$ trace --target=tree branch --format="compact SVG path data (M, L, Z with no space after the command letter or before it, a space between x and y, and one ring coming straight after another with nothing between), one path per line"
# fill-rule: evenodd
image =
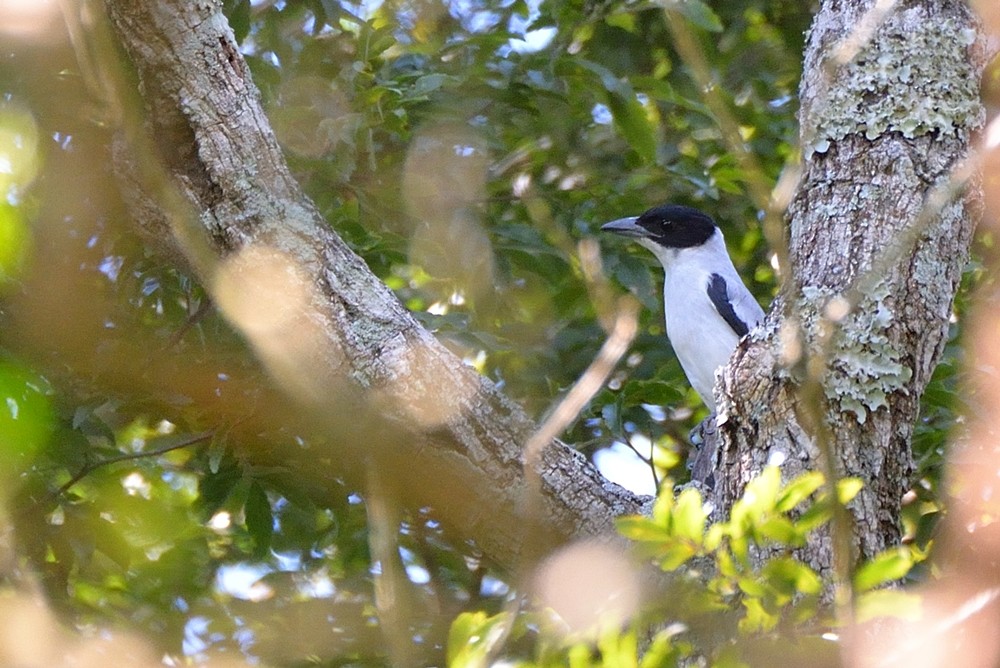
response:
M291 177L259 101L259 97L218 2L106 0L113 27L135 66L143 95L145 133L129 130L131 154L123 172L134 175L136 162L148 161L142 137L155 136L160 173L135 184L157 201L133 206L155 236L170 230L170 239L200 276L221 312L250 342L262 363L285 393L307 409L313 424L328 437L316 448L344 466L336 472L363 487L358 465L377 466L411 507L431 506L446 525L475 541L491 560L510 569L518 565L523 525L543 526L546 543L553 546L571 537L609 533L615 516L639 511L641 499L606 480L580 455L557 441L545 448L537 469L542 482L541 506L526 509L519 504L525 484L521 450L536 427L522 410L435 340L329 227Z
M97 469L113 464L125 461L133 461L141 459L155 457L202 442L214 435L215 431L207 431L190 435L175 443L152 450L135 453L124 454L89 463L84 466L67 481L51 494L54 499L63 495L84 478Z
M944 349L953 300L968 253L974 226L973 207L959 195L968 176L969 141L984 119L977 84L984 64L973 43L977 25L966 3L955 0L910 2L873 14L871 1L824 1L809 33L801 90L800 131L803 148L803 177L789 208L791 269L796 288L784 290L756 339L740 346L722 380L729 403L723 405L717 503L727 509L746 484L771 458L781 459L786 477L805 470L825 470L828 478L858 476L865 486L850 506L851 542L844 546L845 522L839 521L837 535L818 533L803 554L809 563L832 579L847 581L851 562L868 558L898 542L900 506L913 467L910 444L921 396ZM849 58L832 59L831 50L850 43ZM852 40L860 25L870 38L863 45ZM830 540L840 545L835 563ZM948 109L947 116L926 110Z

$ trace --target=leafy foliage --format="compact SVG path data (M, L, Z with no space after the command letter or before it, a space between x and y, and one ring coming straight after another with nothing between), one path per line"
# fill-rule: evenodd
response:
M669 200L701 206L720 220L736 262L760 302L768 303L776 282L740 168L670 37L669 21L683 21L706 52L713 84L736 118L743 141L772 181L795 152L795 92L809 7L791 0L653 3L413 2L355 4L331 0L225 1L226 12L295 174L329 222L429 329L536 415L542 413L590 361L603 335L576 248L606 221ZM387 665L374 582L383 565L372 562L367 501L337 475L352 465L316 448L310 433L258 433L242 428L249 414L280 410L249 350L209 306L203 289L180 267L167 267L127 231L128 212L106 163L111 139L79 53L65 39L56 46L17 42L0 59L0 192L0 406L0 454L6 512L18 535L17 562L38 575L48 599L77 628L138 628L170 660L196 662L227 653L254 662L337 665ZM690 612L681 626L661 624L673 614L654 609L637 627L568 646L541 633L537 615L503 613L512 586L436 522L433 508L403 516L392 528L416 615L406 630L415 662L475 665L503 641L540 665L635 665L673 665L698 652L731 666L793 627L815 623L817 576L784 552L758 568L750 558L754 544L792 550L830 513L821 501L802 508L820 484L814 475L783 485L768 471L727 521L709 525L698 493L662 494L651 519L623 519L622 530L664 570L678 574L677 602ZM646 306L630 358L565 437L590 455L620 440L642 451L657 479L676 467L702 409L664 341L657 269L648 255L611 242L603 250L604 273ZM936 513L943 433L955 418L958 339L928 396L918 450L927 487L909 520L922 547ZM908 557L895 553L857 571L855 585L860 592L903 576ZM295 479L275 444L297 447L298 465L329 472L319 485Z
M517 659L496 650L503 629L516 636L528 633L533 624L512 624L509 611L492 616L467 612L456 619L449 637L449 666L472 666L488 655L501 656L518 666L681 666L694 659L715 666L784 664L839 665L836 645L823 637L836 629L835 621L821 605L824 586L820 575L793 556L815 530L830 521L832 509L822 475L812 471L782 485L779 468L769 467L750 483L728 519L708 524L709 513L698 490L689 487L676 496L671 488L659 495L651 516L623 517L619 522L620 532L631 540L638 552L670 576L653 614L639 615L626 628L594 629L591 638L567 637L539 644L534 657ZM904 547L879 555L856 571L852 587L859 596L858 609L864 618L900 615L915 609L913 599L899 590L879 589L906 576L917 557ZM858 480L845 478L837 483L837 503L848 504L861 488ZM547 611L536 612L536 627L546 628Z

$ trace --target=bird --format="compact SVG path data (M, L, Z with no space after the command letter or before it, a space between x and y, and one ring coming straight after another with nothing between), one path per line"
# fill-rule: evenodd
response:
M604 224L600 229L633 239L653 253L664 269L664 315L667 336L689 382L713 414L717 410L713 391L717 369L727 364L739 340L764 319L764 312L738 274L728 253L722 232L711 216L690 206L666 204L652 208L637 216L621 218Z

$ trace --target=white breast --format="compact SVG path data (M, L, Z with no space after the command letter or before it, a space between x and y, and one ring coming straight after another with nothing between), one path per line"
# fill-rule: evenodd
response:
M664 284L664 307L666 332L676 355L691 385L711 410L715 410L713 391L716 370L727 363L738 341L738 337L729 325L721 317L707 295L707 287L710 274L680 277L674 272Z
M657 255L665 270L664 293L664 307L666 332L677 357L691 385L710 409L715 410L713 391L716 371L727 363L740 338L719 314L706 292L712 273L718 273L726 280L737 315L752 329L763 317L763 312L743 284L729 258L721 232L717 229L711 239L702 246L682 249L669 249L653 244L643 244Z

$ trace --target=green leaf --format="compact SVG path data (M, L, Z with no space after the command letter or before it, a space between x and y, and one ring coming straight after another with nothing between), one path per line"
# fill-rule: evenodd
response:
M725 578L737 578L741 572L733 552L728 552L724 550L715 551L716 565L719 575Z
M821 472L811 471L798 476L784 487L779 494L774 508L779 512L788 512L806 499L822 486L825 478Z
M584 643L580 642L570 647L567 653L568 668L591 668L593 664L591 660L592 656L592 649L589 643Z
M725 528L722 523L715 523L708 527L704 535L703 542L703 547L709 551L715 551L720 545L723 538L726 534Z
M897 589L884 589L866 592L857 597L855 612L855 621L860 624L876 618L895 618L913 621L918 621L924 617L922 606L923 598L917 594Z
M411 97L420 97L425 96L442 87L450 81L454 81L454 77L438 73L433 73L422 76L415 81L409 92Z
M749 559L749 542L743 534L738 536L732 536L729 541L729 547L735 561L743 568L747 568L750 566Z
M635 13L625 12L618 12L611 14L605 18L605 22L610 26L616 27L631 33L635 33L637 28L636 17Z
M632 86L624 79L617 76L604 66L585 60L579 60L575 63L597 75L606 92L606 102L612 113L614 124L628 144L647 163L655 163L657 146L656 131L647 114L645 107L640 103Z
M723 31L723 25L719 17L710 7L700 0L658 0L657 4L670 11L678 13L695 25L709 32L719 32Z
M270 546L273 534L273 516L271 506L266 493L262 486L256 481L250 485L244 507L245 525L255 544L254 555L260 557L265 555Z
M638 255L615 255L607 259L606 272L643 302L644 306L651 310L661 308L662 293L656 286L653 279L653 274L646 260ZM682 390L678 389L679 394L683 394Z
M654 503L652 511L652 520L663 527L669 526L676 500L673 491L673 482L669 479L665 479L661 486L661 490Z
M653 640L648 649L643 655L640 662L640 668L664 668L670 666L678 666L681 655L673 641L673 637L679 633L681 627L675 625L659 632Z
M763 582L755 574L749 577L741 577L738 581L738 586L743 593L749 596L761 598L766 594L767 589Z
M616 628L604 633L599 640L598 645L604 665L626 668L637 668L638 643L635 631L621 631Z
M627 407L642 404L650 404L660 406L678 402L683 399L685 392L677 384L657 379L631 381L626 384L621 393L623 405Z
M853 578L855 590L859 592L865 592L885 584L899 580L907 575L914 564L909 550L904 547L898 547L878 554L870 561L859 567L855 573Z
M663 446L654 447L652 463L659 469L664 470L670 470L679 465L682 461L681 453L671 448Z
M249 33L251 25L251 4L250 0L236 0L224 3L224 11L227 15L230 26L233 31L236 41L241 44Z
M573 29L573 41L581 44L585 44L593 38L595 31L595 22L586 22Z
M641 542L661 542L671 540L671 535L664 525L645 517L639 516L627 516L616 519L616 525L619 532L628 539Z
M91 406L79 406L74 411L71 425L73 429L78 430L86 436L102 438L110 443L115 443L115 435L113 430L101 419L97 413L97 407Z
M55 430L55 415L50 398L52 390L47 381L27 367L8 361L0 360L0 484L0 497L9 492L19 476L29 469L35 456L48 442Z
M794 546L801 546L803 543L804 534L798 530L792 520L782 515L772 515L758 522L755 527L757 535L783 545Z
M795 525L798 531L802 533L807 533L815 529L829 521L832 515L828 499L823 498L819 500L807 509L800 517L795 520Z
M860 478L852 477L850 478L844 478L838 481L836 486L838 499L840 504L845 505L855 498L863 487L863 482Z
M693 488L688 488L681 492L677 500L676 505L672 514L673 520L671 528L673 534L679 537L687 539L700 546L705 530L705 523L707 518L702 497L699 491Z
M472 639L479 629L483 627L488 618L487 614L482 611L460 613L452 623L448 635L446 658L449 666L455 665L460 654L466 651L467 646L472 645Z
M477 668L483 665L494 645L504 639L510 618L509 613L501 613L491 616L481 611L461 613L455 620L449 631L446 655L448 666L454 668Z
M681 540L673 540L672 542L664 544L662 549L658 552L659 558L659 564L662 570L669 572L679 568L698 553L697 547L693 544L687 541Z
M606 99L613 116L614 124L632 149L647 163L655 163L657 143L655 128L649 119L645 108L636 97L634 92L628 86L628 91L625 95L617 91L609 90Z
M212 439L208 449L209 467L210 473L215 474L219 473L220 466L226 453L226 447L227 443L226 438L221 432L216 432Z
M774 512L778 492L781 484L780 471L777 467L768 466L755 478L748 483L742 497L733 506L731 513L731 524L741 526L751 526L766 513Z
M215 472L210 472L201 479L199 486L199 498L200 504L209 515L219 509L236 490L242 479L242 473L235 461L230 457L223 457L219 469ZM234 504L231 508L239 506Z
M761 599L756 597L747 597L743 599L743 603L746 613L743 619L740 620L739 625L740 630L745 633L750 633L769 630L775 626L779 620L779 616L772 614L766 610Z
M822 589L822 580L818 574L807 565L791 557L777 557L768 561L761 570L761 576L772 587L782 591L790 596L796 593L811 595L818 595Z

